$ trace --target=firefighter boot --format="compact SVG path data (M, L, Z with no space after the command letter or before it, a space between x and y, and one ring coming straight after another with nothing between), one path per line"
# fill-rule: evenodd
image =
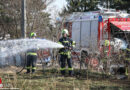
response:
M27 72L24 74L29 74L30 73L30 69L27 69Z
M36 67L33 67L32 70L32 74L35 73Z

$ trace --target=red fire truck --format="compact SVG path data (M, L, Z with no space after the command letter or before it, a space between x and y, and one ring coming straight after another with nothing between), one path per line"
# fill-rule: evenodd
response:
M76 57L79 56L81 62L82 59L84 59L83 62L88 63L89 63L89 55L96 53L100 54L101 50L100 46L101 47L105 40L107 40L111 43L113 41L114 45L115 43L114 38L118 38L122 39L128 44L129 44L130 38L130 18L110 18L103 20L99 22L98 16L99 18L99 12L92 12L87 15L85 12L85 14L83 14L87 16L78 15L80 16L73 16L74 19L68 20L64 23L64 28L66 28L68 29L70 33L70 37L75 41L76 41L76 48L74 50L75 52L72 51L72 58L73 60L78 62L78 64L79 59ZM98 58L93 58L90 63L91 63L93 67L95 67L99 65L99 62ZM108 55L110 55L112 53L111 48L112 50L111 44L110 44L108 48Z

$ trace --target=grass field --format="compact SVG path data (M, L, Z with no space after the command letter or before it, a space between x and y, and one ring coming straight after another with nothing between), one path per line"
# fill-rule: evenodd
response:
M2 82L4 86L4 88L20 88L20 90L130 90L130 80L118 80L110 78L110 76L97 73L93 72L90 72L85 70L79 71L80 70L75 70L75 72L74 77L69 77L66 73L66 76L65 77L61 76L59 71L55 69L47 69L49 70L44 70L44 73L42 70L38 70L35 74L26 74L22 73L18 75L11 73L5 73L7 74L1 73Z

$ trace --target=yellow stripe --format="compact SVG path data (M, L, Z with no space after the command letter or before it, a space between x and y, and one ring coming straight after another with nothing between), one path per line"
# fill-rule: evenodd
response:
M75 47L75 45L71 45L74 47Z
M74 45L75 47L76 42L74 41L73 40L72 45Z
M72 68L68 68L69 71L72 71L74 69Z
M124 59L130 61L130 58L126 58Z
M65 70L67 68L60 68L61 71Z
M36 69L36 67L32 67L32 69Z
M31 67L26 67L26 69L31 69Z
M69 43L69 41L62 41L65 43Z
M130 49L126 48L128 49L125 50L130 51Z
M72 53L70 52L61 52L58 54L66 55L70 55Z
M126 68L125 76L126 74L128 77L128 68Z
M75 47L75 43L76 45L75 41L73 41L72 46Z
M65 54L62 52L58 53L61 54Z
M37 55L37 53L27 53L27 55Z
M58 42L58 44L63 44L60 42Z

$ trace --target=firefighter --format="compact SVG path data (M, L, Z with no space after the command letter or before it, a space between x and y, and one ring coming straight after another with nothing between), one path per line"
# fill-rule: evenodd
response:
M128 76L128 70L130 62L130 45L128 45L126 49L125 56L125 64L126 70L125 71L125 75Z
M102 58L103 68L104 72L108 71L107 70L107 65L108 53L110 43L109 40L105 40L103 46L102 44L103 52L101 58Z
M104 53L106 53L106 56L109 50L110 41L109 40L105 40L104 45L105 45L105 46L104 50L105 49Z
M66 70L65 66L67 60L69 75L72 76L73 74L72 62L71 55L71 51L73 48L74 46L75 48L75 42L71 40L68 36L69 34L67 29L63 29L62 32L62 36L59 40L59 44L61 44L65 47L63 49L62 47L59 51L60 57L60 66L61 66L60 70L62 75L65 75L65 68Z
M27 64L26 68L27 70L26 74L30 73L30 71L31 69L33 74L34 73L36 69L36 65L37 55L37 50L35 49L30 49L32 50L28 50L27 53ZM36 35L35 31L34 33L33 31L30 35L31 40L32 39L35 39Z

